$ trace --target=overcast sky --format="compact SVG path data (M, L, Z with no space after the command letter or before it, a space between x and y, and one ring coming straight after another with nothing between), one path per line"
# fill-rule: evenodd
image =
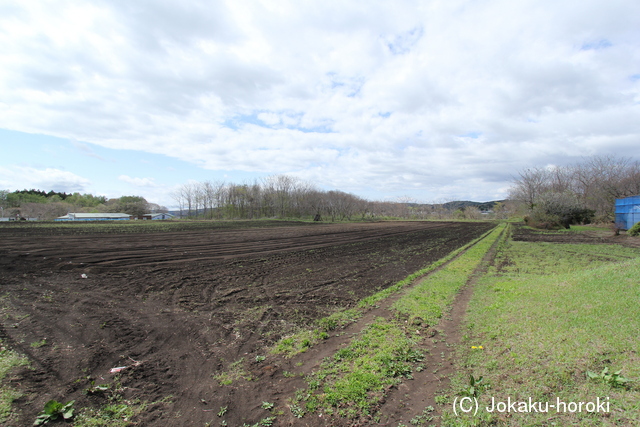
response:
M12 190L27 188L99 194L109 196L142 195L150 201L170 206L170 189L194 179L241 183L275 174L291 174L327 190L338 189L373 200L393 200L406 195L423 202L455 200L489 201L504 198L513 176L525 167L570 164L592 155L611 154L640 160L640 0L396 0L392 1L352 0L219 0L91 0L1 0L0 11L0 188Z

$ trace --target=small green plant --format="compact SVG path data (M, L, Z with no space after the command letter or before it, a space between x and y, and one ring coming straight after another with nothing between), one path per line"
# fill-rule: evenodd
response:
M58 402L55 400L51 400L46 403L42 412L36 419L33 425L38 426L48 423L50 421L54 421L62 418L66 421L72 419L74 414L74 410L73 405L75 401L71 401L65 404Z
M591 371L587 371L587 377L593 380L599 379L613 387L625 387L631 380L625 377L621 374L622 370L619 370L613 373L609 373L609 368L605 367L599 374Z
M439 395L435 396L435 400L436 404L440 405L444 405L448 403L449 401L449 396L445 394L441 395Z
M95 380L91 380L90 385L86 390L85 388L85 393L91 395L105 392L109 389L109 385L107 384L95 384Z
M251 375L243 369L244 357L230 364L227 371L224 371L217 374L214 374L214 378L222 385L229 385L238 380L243 379L247 381L253 380L252 379Z
M305 415L305 411L298 405L292 404L294 405L290 405L290 409L293 415L297 418L301 418Z
M255 357L255 361L257 362L261 362L265 360L266 358L267 357L262 355L258 355Z
M274 416L272 417L267 417L261 420L260 421L257 425L258 426L262 426L267 427L272 426L277 417Z
M229 406L223 406L225 407L221 407L218 413L217 412L218 417L222 417L227 413L228 407Z
M471 374L469 376L469 384L463 391L466 396L477 398L484 387L483 380L483 376L476 378Z
M46 338L41 339L43 340L33 342L29 345L33 348L39 348L44 346L48 344L47 343Z
M274 408L274 403L270 403L270 402L263 401L261 407L266 410L270 410Z
M432 406L427 406L423 411L421 415L418 415L409 421L411 425L420 426L424 425L428 422L433 421L433 416L429 414L435 410Z

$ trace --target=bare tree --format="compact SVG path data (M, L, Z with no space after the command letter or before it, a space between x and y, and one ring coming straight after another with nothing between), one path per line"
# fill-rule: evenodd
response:
M550 175L546 169L536 167L523 170L519 174L519 178L515 178L514 185L510 190L510 199L517 200L523 202L531 209L535 206L535 202L538 196L548 189L547 188L550 182Z
M566 167L542 168L533 168L522 171L514 181L514 185L510 190L510 199L525 203L529 211L533 212L538 204L543 202L549 205L549 200L553 200L554 207L563 200L568 209L578 209L575 205L576 199L582 209L593 211L597 219L601 221L612 221L615 199L640 194L640 164L628 158L621 158L614 156L594 156L574 165Z

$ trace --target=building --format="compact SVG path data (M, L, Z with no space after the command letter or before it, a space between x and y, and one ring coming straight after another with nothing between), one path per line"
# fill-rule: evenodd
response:
M135 216L124 213L70 213L66 215L55 219L55 221L102 221L125 220L162 220L173 219L174 215L167 213L161 213L147 214L140 216Z
M146 214L142 216L142 219L147 220L166 220L173 219L174 215L167 213L154 213L152 214Z
M636 223L640 222L640 196L633 196L621 199L616 199L615 206L615 221L616 227L623 230L627 230L633 227Z
M124 213L69 213L64 216L59 217L54 221L102 221L125 220L131 220L131 215Z

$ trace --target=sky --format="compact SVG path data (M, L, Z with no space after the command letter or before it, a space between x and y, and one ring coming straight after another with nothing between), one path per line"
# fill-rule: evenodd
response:
M593 155L613 155L640 160L640 3L636 0L275 0L92 0L1 0L0 5L0 189L15 190L32 188L108 196L138 195L168 207L176 205L169 195L174 188L191 181L249 183L272 175L287 174L315 184L319 189L345 191L373 201L411 200L427 203L460 200L488 201L506 198L514 177L525 168L573 164Z

